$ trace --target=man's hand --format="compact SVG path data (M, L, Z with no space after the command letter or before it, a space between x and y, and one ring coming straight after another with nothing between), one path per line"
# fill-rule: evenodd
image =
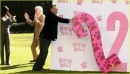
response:
M74 16L73 18L68 21L72 22L74 20Z
M26 20L29 20L29 15L25 12L24 16Z
M36 21L38 21L38 17L35 13L34 17L34 21L38 22Z
M14 18L12 18L16 23L16 16L16 15L12 17Z
M72 22L72 19L69 19L69 22Z

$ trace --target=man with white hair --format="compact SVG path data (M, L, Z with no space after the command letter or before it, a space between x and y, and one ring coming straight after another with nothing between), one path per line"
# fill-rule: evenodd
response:
M65 23L70 23L71 21L71 19L63 18L62 18L58 16L57 17L58 7L56 5L52 5L49 12L46 14L45 23L45 25L42 30L40 34L40 45L39 43L40 47L39 46L40 50L40 54L39 54L37 59L34 65L32 70L37 71L43 71L44 70L43 67L45 64L46 59L48 54L48 49L52 41L55 41L57 39L58 31L58 22Z
M24 15L25 18L27 23L30 24L30 25L35 27L34 30L34 37L31 45L31 49L33 58L34 59L29 61L31 62L35 62L38 56L36 49L36 48L39 44L39 36L42 29L44 25L45 17L45 15L43 13L43 8L40 6L36 6L35 8L35 12L34 19L32 22L29 18L29 16L26 12Z

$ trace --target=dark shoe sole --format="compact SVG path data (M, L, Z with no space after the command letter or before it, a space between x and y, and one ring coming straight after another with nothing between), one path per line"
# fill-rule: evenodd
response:
M1 65L6 65L4 64L0 64Z
M43 71L43 69L31 69L34 71Z
M30 62L35 62L37 60L30 60Z
M4 64L7 65L11 65L9 64Z

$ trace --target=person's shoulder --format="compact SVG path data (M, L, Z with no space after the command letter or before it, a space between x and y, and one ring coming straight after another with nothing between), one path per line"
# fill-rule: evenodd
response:
M55 16L53 13L49 12L45 15L48 17L52 17Z
M40 17L41 18L45 18L46 17L43 13Z

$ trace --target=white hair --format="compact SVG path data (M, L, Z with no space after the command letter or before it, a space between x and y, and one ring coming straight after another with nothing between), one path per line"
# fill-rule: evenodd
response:
M35 10L38 9L42 12L40 13L43 13L43 8L41 6L37 6L36 5Z

